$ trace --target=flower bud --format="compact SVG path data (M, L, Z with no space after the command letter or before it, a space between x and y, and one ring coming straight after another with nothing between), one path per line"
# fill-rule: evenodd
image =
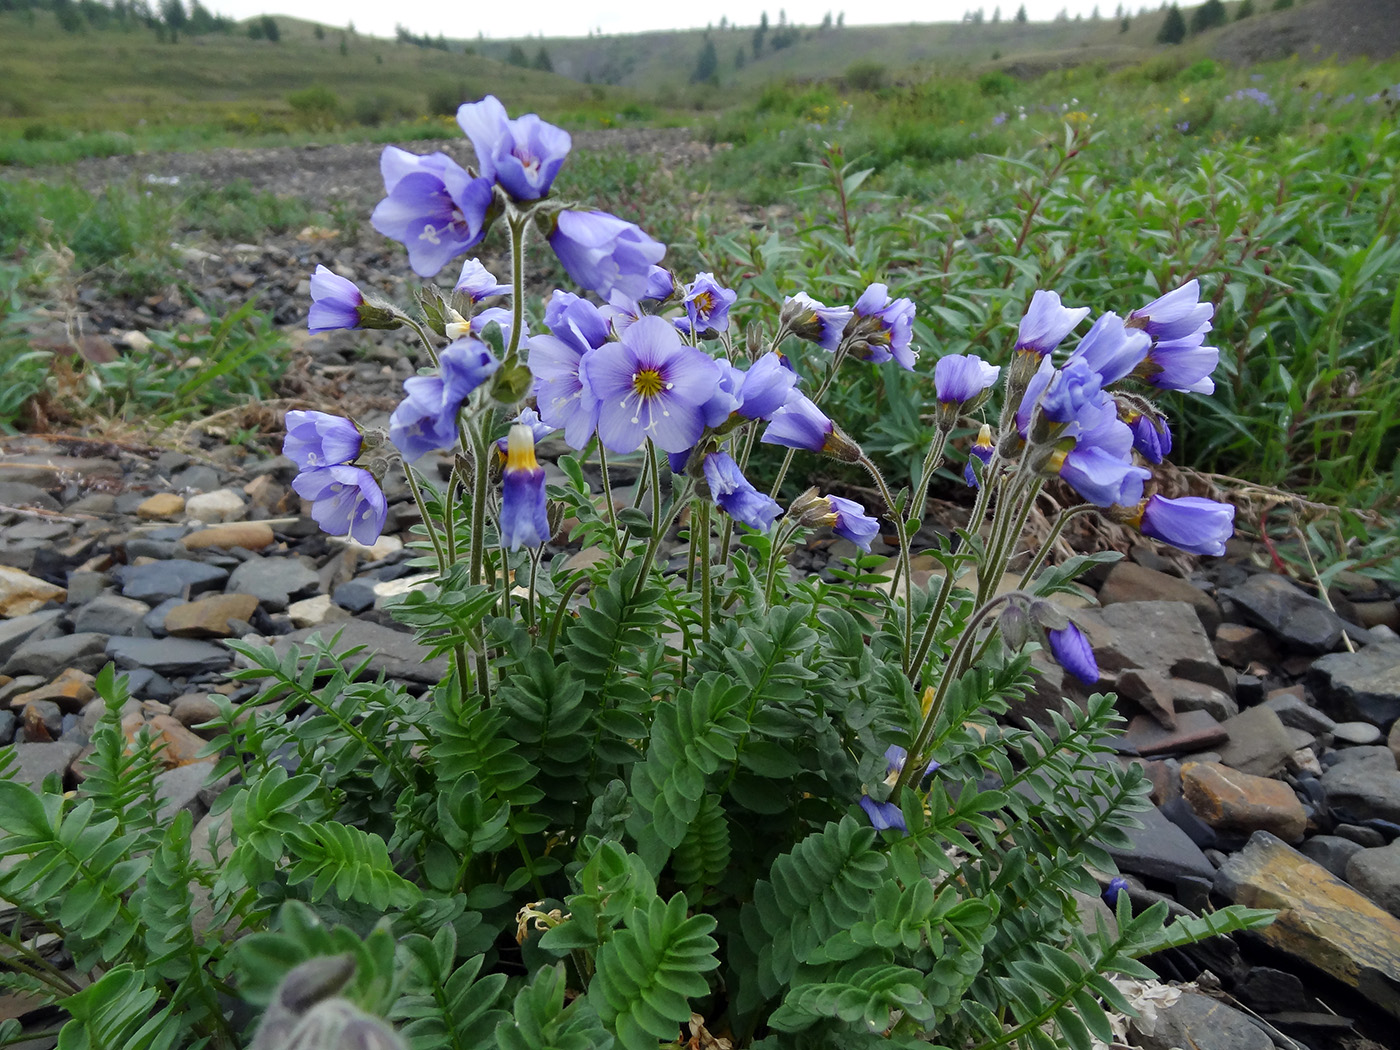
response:
M1029 616L1019 604L1009 604L1000 616L998 622L1003 641L1011 652L1016 652L1025 646L1030 636L1031 624Z

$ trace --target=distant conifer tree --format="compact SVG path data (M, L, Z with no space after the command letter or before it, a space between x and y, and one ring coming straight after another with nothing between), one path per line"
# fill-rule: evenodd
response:
M553 72L554 70L551 59L545 47L541 45L532 63L534 69L546 72Z
M1238 21L1251 16L1254 14L1254 7L1253 0L1243 0L1236 9L1235 20Z
M1185 38L1188 28L1177 4L1173 2L1167 9L1163 23L1156 37L1158 43L1175 45L1181 43Z
M1196 34L1216 27L1225 25L1228 20L1227 12L1221 0L1207 0L1193 12L1190 27L1191 34Z
M1027 12L1023 3L1017 10L1014 20L1018 23L1024 24L1028 21Z
M696 64L690 79L691 83L718 84L718 61L717 52L713 41L707 33L704 39Z

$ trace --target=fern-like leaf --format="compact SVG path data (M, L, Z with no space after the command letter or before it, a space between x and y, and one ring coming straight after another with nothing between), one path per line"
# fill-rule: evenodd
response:
M400 1029L415 1050L469 1050L489 1044L491 1034L508 1015L494 1007L507 980L504 974L479 975L485 959L478 954L455 967L457 940L453 926L445 925L430 939L420 934L409 934L398 945L398 958L407 971L404 991L389 1014L394 1019L409 1022Z
M494 1035L500 1050L607 1050L615 1045L614 1037L605 1030L587 998L577 998L566 1009L565 1000L567 982L563 962L538 970L532 979L517 991L513 1006L513 1017L500 1021Z
M385 842L378 836L338 822L326 821L308 824L289 837L290 850L297 858L287 874L288 884L294 886L312 879L311 900L317 901L333 890L342 901L364 903L379 911L410 907L423 897L420 888L394 871Z

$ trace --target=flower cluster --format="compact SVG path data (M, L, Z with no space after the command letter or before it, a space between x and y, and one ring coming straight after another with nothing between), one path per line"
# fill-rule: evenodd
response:
M387 502L378 484L369 470L353 465L362 452L363 438L355 424L346 419L315 411L298 411L287 412L283 454L295 462L300 471L292 483L293 490L303 498L312 501L312 518L328 533L339 536L348 535L362 544L372 544L382 532L387 516Z

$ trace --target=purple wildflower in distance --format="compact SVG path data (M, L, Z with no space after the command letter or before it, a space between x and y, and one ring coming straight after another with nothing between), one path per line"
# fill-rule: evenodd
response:
M901 809L892 802L876 802L867 794L863 794L858 802L866 814L874 828L881 831L890 830L897 830L902 834L907 834L907 825Z
M292 410L285 417L286 433L282 453L294 461L301 472L329 466L350 464L359 454L362 446L361 433L350 420L316 411Z
M465 398L496 371L500 364L485 345L474 339L467 338L454 341L439 353L440 375L411 377L403 382L406 396L390 417L390 441L411 462L432 450L449 448L457 441L458 429L457 414Z
M1101 377L1102 385L1106 386L1130 374L1145 358L1151 345L1151 338L1146 332L1125 326L1123 320L1113 313L1106 313L1098 318L1069 357L1069 361L1082 360Z
M963 475L968 486L976 489L979 484L973 465L974 458L980 461L984 467L991 462L995 449L995 445L990 426L983 423L973 444L969 449L969 456L965 466Z
M912 300L906 298L890 299L886 285L877 283L869 286L854 305L852 325L860 343L855 349L862 359L874 363L880 363L893 359L906 370L913 370L917 354L912 350L912 327L915 308Z
M710 397L721 372L709 355L683 344L676 330L662 318L647 315L628 328L617 342L607 342L581 360L580 378L598 404L598 439L611 451L622 453L636 451L648 437L666 452L680 452L693 446L705 428L702 407Z
M934 381L937 400L948 406L959 407L975 400L995 383L1001 371L1000 367L991 365L975 355L948 355L939 359L935 366Z
M665 254L665 246L651 238L637 226L604 212L564 210L556 217L553 231L548 236L549 243L570 277L580 286L605 298L620 290L630 299L638 300L646 293L650 270Z
M737 293L720 285L710 272L697 273L695 280L686 287L683 301L688 317L675 323L687 335L693 328L699 337L714 338L707 333L721 333L728 329L729 321L729 309L737 299Z
M500 542L513 551L524 546L539 547L550 538L545 487L545 474L535 457L535 439L529 426L523 423L515 423L507 436L507 452L502 474L502 505L500 519Z
M1128 889L1128 882L1123 876L1114 876L1103 891L1101 895L1103 900L1112 907L1116 907L1120 893Z
M533 201L547 195L558 172L571 147L570 134L530 113L511 121L502 103L489 94L476 103L464 103L457 111L457 121L472 143L482 176L496 182L516 201Z
M356 329L360 327L360 309L365 302L363 294L353 282L336 274L323 265L318 265L310 280L310 289L313 301L308 314L308 330L313 333L343 329Z
M1215 307L1209 301L1201 302L1199 280L1193 279L1176 289L1161 296L1130 314L1130 322L1143 329L1155 341L1177 340L1209 331Z
M780 320L791 333L799 338L816 344L833 353L839 346L844 332L854 313L852 308L843 306L829 307L800 292L785 301Z
M478 258L471 258L464 263L459 277L453 289L455 293L465 296L474 303L491 297L509 294L511 290L510 286L498 282L494 275L487 271Z
M1047 637L1052 654L1058 663L1087 686L1093 686L1099 679L1099 671L1092 649L1087 638L1075 624L1071 622L1061 629L1047 631Z
M1153 495L1139 505L1130 522L1138 527L1143 534L1167 543L1189 553L1208 556L1224 556L1226 549L1226 542L1234 532L1233 524L1236 510L1232 505L1199 497L1183 497L1174 499Z
M737 464L727 453L717 452L705 455L703 466L705 480L709 488L712 500L734 520L761 532L766 532L782 513L781 507L767 495L759 492L744 477Z
M313 502L311 516L326 533L335 536L350 535L355 541L367 545L373 544L381 534L387 517L387 502L375 479L367 470L346 465L333 465L299 473L293 480L292 488L300 496Z
M371 223L378 232L405 245L413 271L424 278L436 275L448 261L479 243L485 235L488 216L493 200L490 179L473 177L443 153L420 156L389 146L381 156L381 168L387 195L372 212Z
M826 497L832 509L830 526L836 534L848 540L864 551L869 552L872 540L880 533L880 527L877 519L865 513L865 508L857 502L837 496L830 495Z
M1046 290L1037 290L1033 295L1030 305L1020 324L1015 348L1044 356L1052 352L1089 312L1088 308L1069 309L1064 307L1057 292Z

